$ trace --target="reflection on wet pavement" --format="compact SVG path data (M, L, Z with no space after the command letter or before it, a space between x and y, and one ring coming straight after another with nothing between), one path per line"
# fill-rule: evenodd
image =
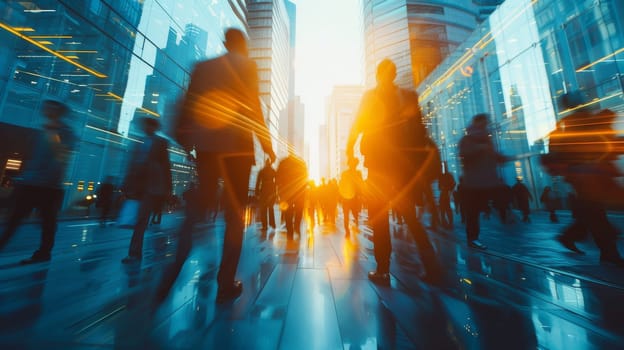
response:
M53 261L37 266L20 267L13 263L21 253L30 251L38 233L36 227L26 226L15 241L0 257L0 345L4 348L52 348L75 349L92 348L211 349L574 349L617 348L624 343L623 297L624 284L609 283L534 261L520 261L516 256L495 250L487 253L470 250L451 232L430 234L445 270L447 283L442 287L432 287L419 281L421 266L414 244L401 226L393 226L393 254L391 287L381 287L368 282L367 272L375 267L370 231L363 216L357 233L345 241L342 229L329 225L320 225L304 231L295 241L286 241L285 232L261 232L253 224L248 229L237 276L245 284L242 296L233 303L218 305L214 303L216 292L216 268L220 260L223 224L206 225L196 231L194 248L170 296L157 309L150 303L154 288L165 265L172 261L176 243L176 220L169 218L164 220L161 228L150 231L146 237L146 254L141 266L127 267L119 263L127 248L130 232L112 227L102 228L84 223L62 223Z

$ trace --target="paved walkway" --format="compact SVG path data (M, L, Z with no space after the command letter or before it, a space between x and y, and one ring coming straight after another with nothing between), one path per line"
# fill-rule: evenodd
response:
M244 294L232 304L216 305L216 268L220 260L223 221L197 228L194 248L169 298L153 314L148 308L153 289L165 265L172 261L181 215L176 213L166 216L161 227L152 227L146 236L144 261L139 268L128 268L118 262L126 253L131 232L110 226L105 228L87 221L70 221L61 223L52 262L33 266L18 266L14 262L29 255L38 243L38 227L26 224L0 256L0 348L92 349L97 348L206 349L570 349L619 348L624 342L623 295L622 283L593 274L586 278L588 271L603 271L587 244L588 256L570 256L551 239L556 229L535 216L534 225L499 228L494 220L487 224L482 239L492 248L486 253L466 248L461 228L441 233L430 233L448 277L448 287L432 288L418 279L421 267L413 242L404 227L393 225L392 287L379 287L369 282L365 274L375 266L365 214L357 236L344 240L342 229L329 225L310 227L296 241L286 241L284 232L261 233L253 223L247 231L238 276L244 283Z

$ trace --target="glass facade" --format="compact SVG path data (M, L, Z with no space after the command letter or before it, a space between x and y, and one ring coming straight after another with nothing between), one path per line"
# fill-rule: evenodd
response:
M397 66L397 85L406 88L415 88L451 52L473 32L482 16L479 10L485 7L470 0L453 1L383 0L362 0L362 6L364 23L366 87L369 88L375 85L376 65L384 58L391 58Z
M559 109L557 103L559 96L569 91L580 90L586 95L589 104L597 108L609 108L621 115L624 110L624 28L620 14L624 12L624 3L616 0L589 1L527 0L507 0L417 88L429 128L452 172L458 176L461 172L457 146L474 114L485 112L491 115L493 140L501 152L515 158L501 169L501 175L507 184L513 184L517 177L522 177L536 199L546 185L553 185L556 190L565 191L567 186L558 179L550 177L540 166L539 155L548 151L548 144L545 138L565 112Z
M6 179L16 174L19 163L29 151L29 145L21 142L41 121L38 110L43 99L55 99L67 103L72 111L68 119L81 140L67 172L65 207L83 198L96 188L99 181L109 174L118 178L124 175L128 151L138 138L133 121L138 116L149 116L160 118L165 135L168 130L175 105L188 83L190 72L195 61L223 53L222 40L224 27L236 27L246 30L244 1L191 0L182 2L171 0L123 0L115 1L95 0L73 1L40 0L36 1L0 1L0 88L0 135L3 140L0 146L0 176ZM190 176L191 169L184 159L184 153L172 146L170 151L177 194Z
M289 95L290 55L290 32L289 19L284 0L248 0L247 4L250 41L250 56L256 61L258 68L261 100L263 104L265 118L272 135L279 135L280 115L286 111ZM279 157L287 154L286 142L280 142L275 149ZM261 160L258 164L264 164Z

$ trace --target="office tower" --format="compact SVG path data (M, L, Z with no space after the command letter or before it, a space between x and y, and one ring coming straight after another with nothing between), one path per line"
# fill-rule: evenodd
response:
M327 112L327 126L329 153L329 173L330 177L335 178L339 177L342 172L347 169L346 148L347 140L352 126L354 122L357 111L363 92L363 87L358 85L346 85L342 86L335 86L329 98Z
M250 56L257 62L260 87L260 96L262 101L264 114L267 124L272 135L279 135L280 114L287 108L289 88L290 52L290 23L284 0L247 0L247 22L249 27L250 47ZM287 150L286 143L278 143L275 148L277 154L283 155Z
M407 88L415 88L451 52L470 35L479 22L484 19L485 14L483 10L491 10L491 1L484 7L472 0L438 1L391 0L362 0L364 28L364 39L366 79L366 87L369 88L375 85L375 66L384 58L391 58L397 64L397 85Z

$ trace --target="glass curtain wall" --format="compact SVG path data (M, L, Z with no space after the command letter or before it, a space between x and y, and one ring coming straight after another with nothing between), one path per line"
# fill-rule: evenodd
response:
M536 0L507 0L418 87L421 103L430 132L440 147L443 159L447 161L451 172L457 176L462 175L457 145L473 115L485 112L491 115L493 140L501 152L515 158L501 169L501 176L507 184L514 185L516 178L522 178L532 192L533 198L538 198L545 186L553 186L562 196L569 190L560 179L549 176L540 165L539 155L548 151L547 136L564 113L557 105L558 97L569 91L580 90L586 95L588 103L599 109L606 108L614 110L621 116L624 111L624 29L620 13L624 13L624 3L617 0L583 1Z
M95 190L99 182L110 174L118 179L124 175L128 151L141 137L132 121L139 116L157 117L163 126L163 134L168 133L176 103L187 85L195 61L223 53L223 28L236 27L246 30L244 1L178 0L90 0L72 1L58 0L0 1L0 119L0 177L6 182L18 173L21 161L28 155L29 145L23 141L42 122L38 112L42 100L53 99L67 103L72 111L68 119L81 141L71 163L66 180L65 208L73 206ZM181 193L193 170L185 160L184 153L172 143L171 156L176 193Z

